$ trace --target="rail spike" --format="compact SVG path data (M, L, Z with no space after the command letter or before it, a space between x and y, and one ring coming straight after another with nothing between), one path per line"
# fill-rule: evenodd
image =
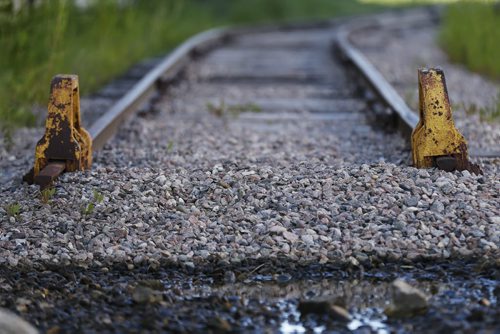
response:
M23 178L26 182L38 184L42 189L48 187L64 170L69 172L91 168L92 158L92 140L90 135L81 125L79 93L78 75L57 75L52 79L45 133L36 145L34 166Z
M444 74L441 69L418 69L419 97L419 110L420 118L418 123L412 133L412 154L414 166L418 168L426 168L437 167L446 171L463 170L467 170L476 174L483 174L479 166L471 163L468 159L467 143L465 139L455 127L452 115Z

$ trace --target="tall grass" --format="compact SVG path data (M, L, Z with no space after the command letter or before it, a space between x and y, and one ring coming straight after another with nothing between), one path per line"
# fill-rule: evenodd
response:
M447 7L440 35L440 42L452 61L463 63L472 70L488 75L494 78L500 79L500 3L470 2L461 2Z
M79 75L82 94L92 92L142 58L162 54L194 33L218 25L274 21L279 20L327 17L371 11L381 7L376 5L362 5L352 0L164 0L135 0L131 6L119 6L115 0L98 0L95 5L84 10L74 7L73 1L59 0L47 0L35 8L26 8L15 14L7 10L0 11L0 126L29 125L34 122L33 105L46 105L50 79L56 73L74 73Z
M183 1L162 1L156 0L140 1L134 6L119 7L114 1L103 1L83 11L74 7L70 1L58 0L51 0L32 10L26 9L16 15L3 15L0 25L0 46L2 53L0 60L0 120L8 124L28 125L33 122L32 104L46 104L50 79L56 73L79 73L82 92L86 93L95 89L143 57L158 54L198 30L210 26L212 21L203 11L190 12L190 18L196 22L196 26L184 19L186 9Z

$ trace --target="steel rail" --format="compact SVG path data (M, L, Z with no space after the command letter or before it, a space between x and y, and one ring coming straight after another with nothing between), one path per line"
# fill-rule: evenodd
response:
M380 20L387 20L382 16L365 19L361 17L355 17L357 24L352 24L352 19L346 18L307 22L273 24L254 27L216 28L198 34L188 39L167 56L162 62L150 71L107 111L94 122L88 130L92 139L92 151L101 150L108 140L114 135L125 120L135 112L140 106L151 98L162 79L170 74L174 77L179 69L196 55L216 46L235 36L251 33L284 30L307 29L338 25L339 29L336 40L337 45L343 54L359 71L384 103L396 112L398 116L398 125L405 133L410 133L418 122L418 115L412 111L392 86L361 52L350 43L349 36L353 31L380 24ZM483 152L480 156L498 157L500 154L494 153L487 154Z
M419 115L411 109L391 84L387 81L383 75L368 59L363 53L350 42L350 35L357 31L379 27L383 19L381 17L364 20L353 23L347 23L341 26L337 34L336 46L346 60L354 66L354 67L367 82L371 88L383 102L387 106L395 112L397 122L396 126L404 135L409 137L419 121ZM479 158L495 158L500 157L500 152L494 151L469 150L472 157Z
M188 39L178 47L170 54L158 65L149 72L106 112L92 124L88 130L92 139L92 151L101 150L106 143L117 131L121 124L152 96L156 89L156 84L160 82L163 77L176 70L183 64L187 63L193 56L219 44L236 36L251 33L260 33L270 31L283 30L310 29L340 24L346 19L341 19L310 21L290 23L271 24L254 27L248 27L216 28L202 32ZM176 73L172 73L174 77Z
M286 31L317 28L336 25L343 22L343 19L309 21L290 23L285 22L276 24L261 25L256 27L246 27L216 28L202 32L188 39L167 56L141 79L108 110L103 113L86 131L92 142L89 148L90 153L102 149L108 140L111 139L128 117L135 113L145 103L151 99L156 91L161 89L177 78L188 62L194 58L221 44L230 41L233 37L251 33L260 33L279 30ZM30 184L37 183L43 189L50 186L67 168L60 160L49 160L37 176L32 168L22 179ZM77 116L80 117L79 107Z
M183 62L188 60L199 49L222 40L227 36L227 28L218 28L203 32L192 37L178 47L170 54L157 66L149 72L138 82L134 85L130 91L126 94L98 119L92 125L89 130L93 142L92 147L94 151L102 148L105 144L116 132L125 119L137 110L140 105L149 99L156 89L156 85L160 79L174 69Z
M371 87L384 102L386 104L394 110L403 122L401 125L407 129L403 129L411 132L417 124L419 120L418 115L411 110L403 99L393 87L375 67L365 56L362 52L353 46L349 41L349 36L352 31L343 26L338 33L338 44L343 54L359 71L365 78Z

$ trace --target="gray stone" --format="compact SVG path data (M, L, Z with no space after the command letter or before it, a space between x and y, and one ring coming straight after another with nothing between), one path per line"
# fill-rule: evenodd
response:
M36 329L30 324L15 314L5 309L0 308L0 333L5 334L37 334L38 330Z
M348 322L351 320L351 316L349 312L343 307L335 304L328 300L304 300L299 302L298 309L302 317L303 316L313 314L321 316L326 315L332 320L342 322Z
M336 321L344 322L348 322L351 321L351 316L349 312L344 308L340 306L336 305L331 305L329 312L330 318Z
M438 213L442 213L444 210L444 204L437 200L436 201L435 200L431 206L431 210Z
M284 232L283 233L283 237L293 243L297 241L299 237L294 233L286 231Z
M331 56L323 40L335 33L335 28L283 32L284 40L308 44L307 50L288 58L289 48L276 38L271 58L260 57L261 48L246 43L245 52L255 52L258 57L248 57L249 67L241 68L241 61L227 62L219 55L238 50L239 39L228 49L224 46L186 66L186 76L157 101L157 114L127 122L111 142L105 154L97 154L92 170L79 173L64 173L57 182L61 185L50 204L42 204L34 186L20 186L9 177L31 168L34 145L44 130L23 128L16 132L11 153L0 139L0 155L13 159L0 159L2 190L0 194L0 264L11 267L24 266L41 267L45 263L110 268L120 265L157 268L164 262L191 268L208 264L211 259L219 258L237 264L245 260L285 258L295 262L359 264L367 261L407 261L418 258L452 259L466 256L500 258L498 247L500 232L498 201L499 164L493 160L483 163L484 175L480 177L461 172L448 173L434 169L415 169L402 157L408 143L399 136L367 127L366 102L353 93L346 83L350 80L341 63ZM446 74L458 91L456 104L473 102L484 108L492 91L496 102L498 88L484 80L471 82L462 70L441 57L432 37L436 32L434 25L419 25L417 30L405 24L412 33L411 41L380 28L352 38L356 44L365 39L373 41L383 35L391 52L378 48L362 50L390 80L395 79L401 97L407 97L407 87L415 87L415 60L425 51L430 63L443 63L452 69ZM295 78L298 73L318 79L307 83L251 85L231 81L231 73L239 75L258 64L264 58L268 61L286 59L275 64L278 72ZM469 145L488 152L498 141L499 125L483 123L476 117L464 117L463 110L454 114L457 125L473 138ZM207 110L207 102L218 106L223 99L225 105L243 105L251 101L262 107L262 113L244 112L229 115L223 111L217 116ZM104 201L96 206L89 216L80 213L93 197L95 189L102 193ZM25 210L15 217L7 218L5 207L11 203L38 210ZM447 234L460 231L457 243ZM215 83L209 79L214 76L225 80ZM331 92L325 95L325 81ZM251 37L259 43L262 35ZM109 108L91 108L98 112Z
M419 198L415 196L412 196L408 198L405 202L406 205L410 207L416 207L418 204Z
M229 284L237 282L236 281L236 276L234 272L229 270L224 273L224 282Z

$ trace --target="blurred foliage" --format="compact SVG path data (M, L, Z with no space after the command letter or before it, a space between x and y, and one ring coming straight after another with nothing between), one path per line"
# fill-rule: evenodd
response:
M363 3L367 3L374 4L372 3L383 4L392 4L390 5L399 4L444 4L453 3L461 0L359 0ZM481 0L484 1L489 1L487 0Z
M448 6L446 11L440 35L440 42L452 61L460 62L464 64L472 70L488 75L494 78L500 79L500 3L472 2L462 2Z
M160 53L198 30L211 26L211 19L202 11L192 11L188 14L196 24L186 21L186 7L182 1L161 1L157 0L139 1L133 6L119 6L113 1L100 1L95 5L84 10L74 7L70 1L58 0L49 0L34 8L26 7L14 15L11 10L0 13L0 45L2 52L0 59L0 119L4 127L10 124L30 125L34 119L31 109L34 103L46 105L48 97L50 79L55 73L78 73L83 94L92 91L136 62L144 57Z
M47 104L51 76L60 73L75 73L79 75L81 92L85 94L94 91L111 79L124 71L133 64L144 58L163 54L191 35L213 26L298 19L323 18L371 11L384 7L377 5L364 5L352 0L199 0L139 0L121 1L122 5L113 0L101 0L85 9L76 7L72 1L58 0L43 1L37 6L25 6L18 12L13 11L9 0L0 0L0 47L2 54L0 58L0 128L6 134L8 127L34 124L33 106Z

